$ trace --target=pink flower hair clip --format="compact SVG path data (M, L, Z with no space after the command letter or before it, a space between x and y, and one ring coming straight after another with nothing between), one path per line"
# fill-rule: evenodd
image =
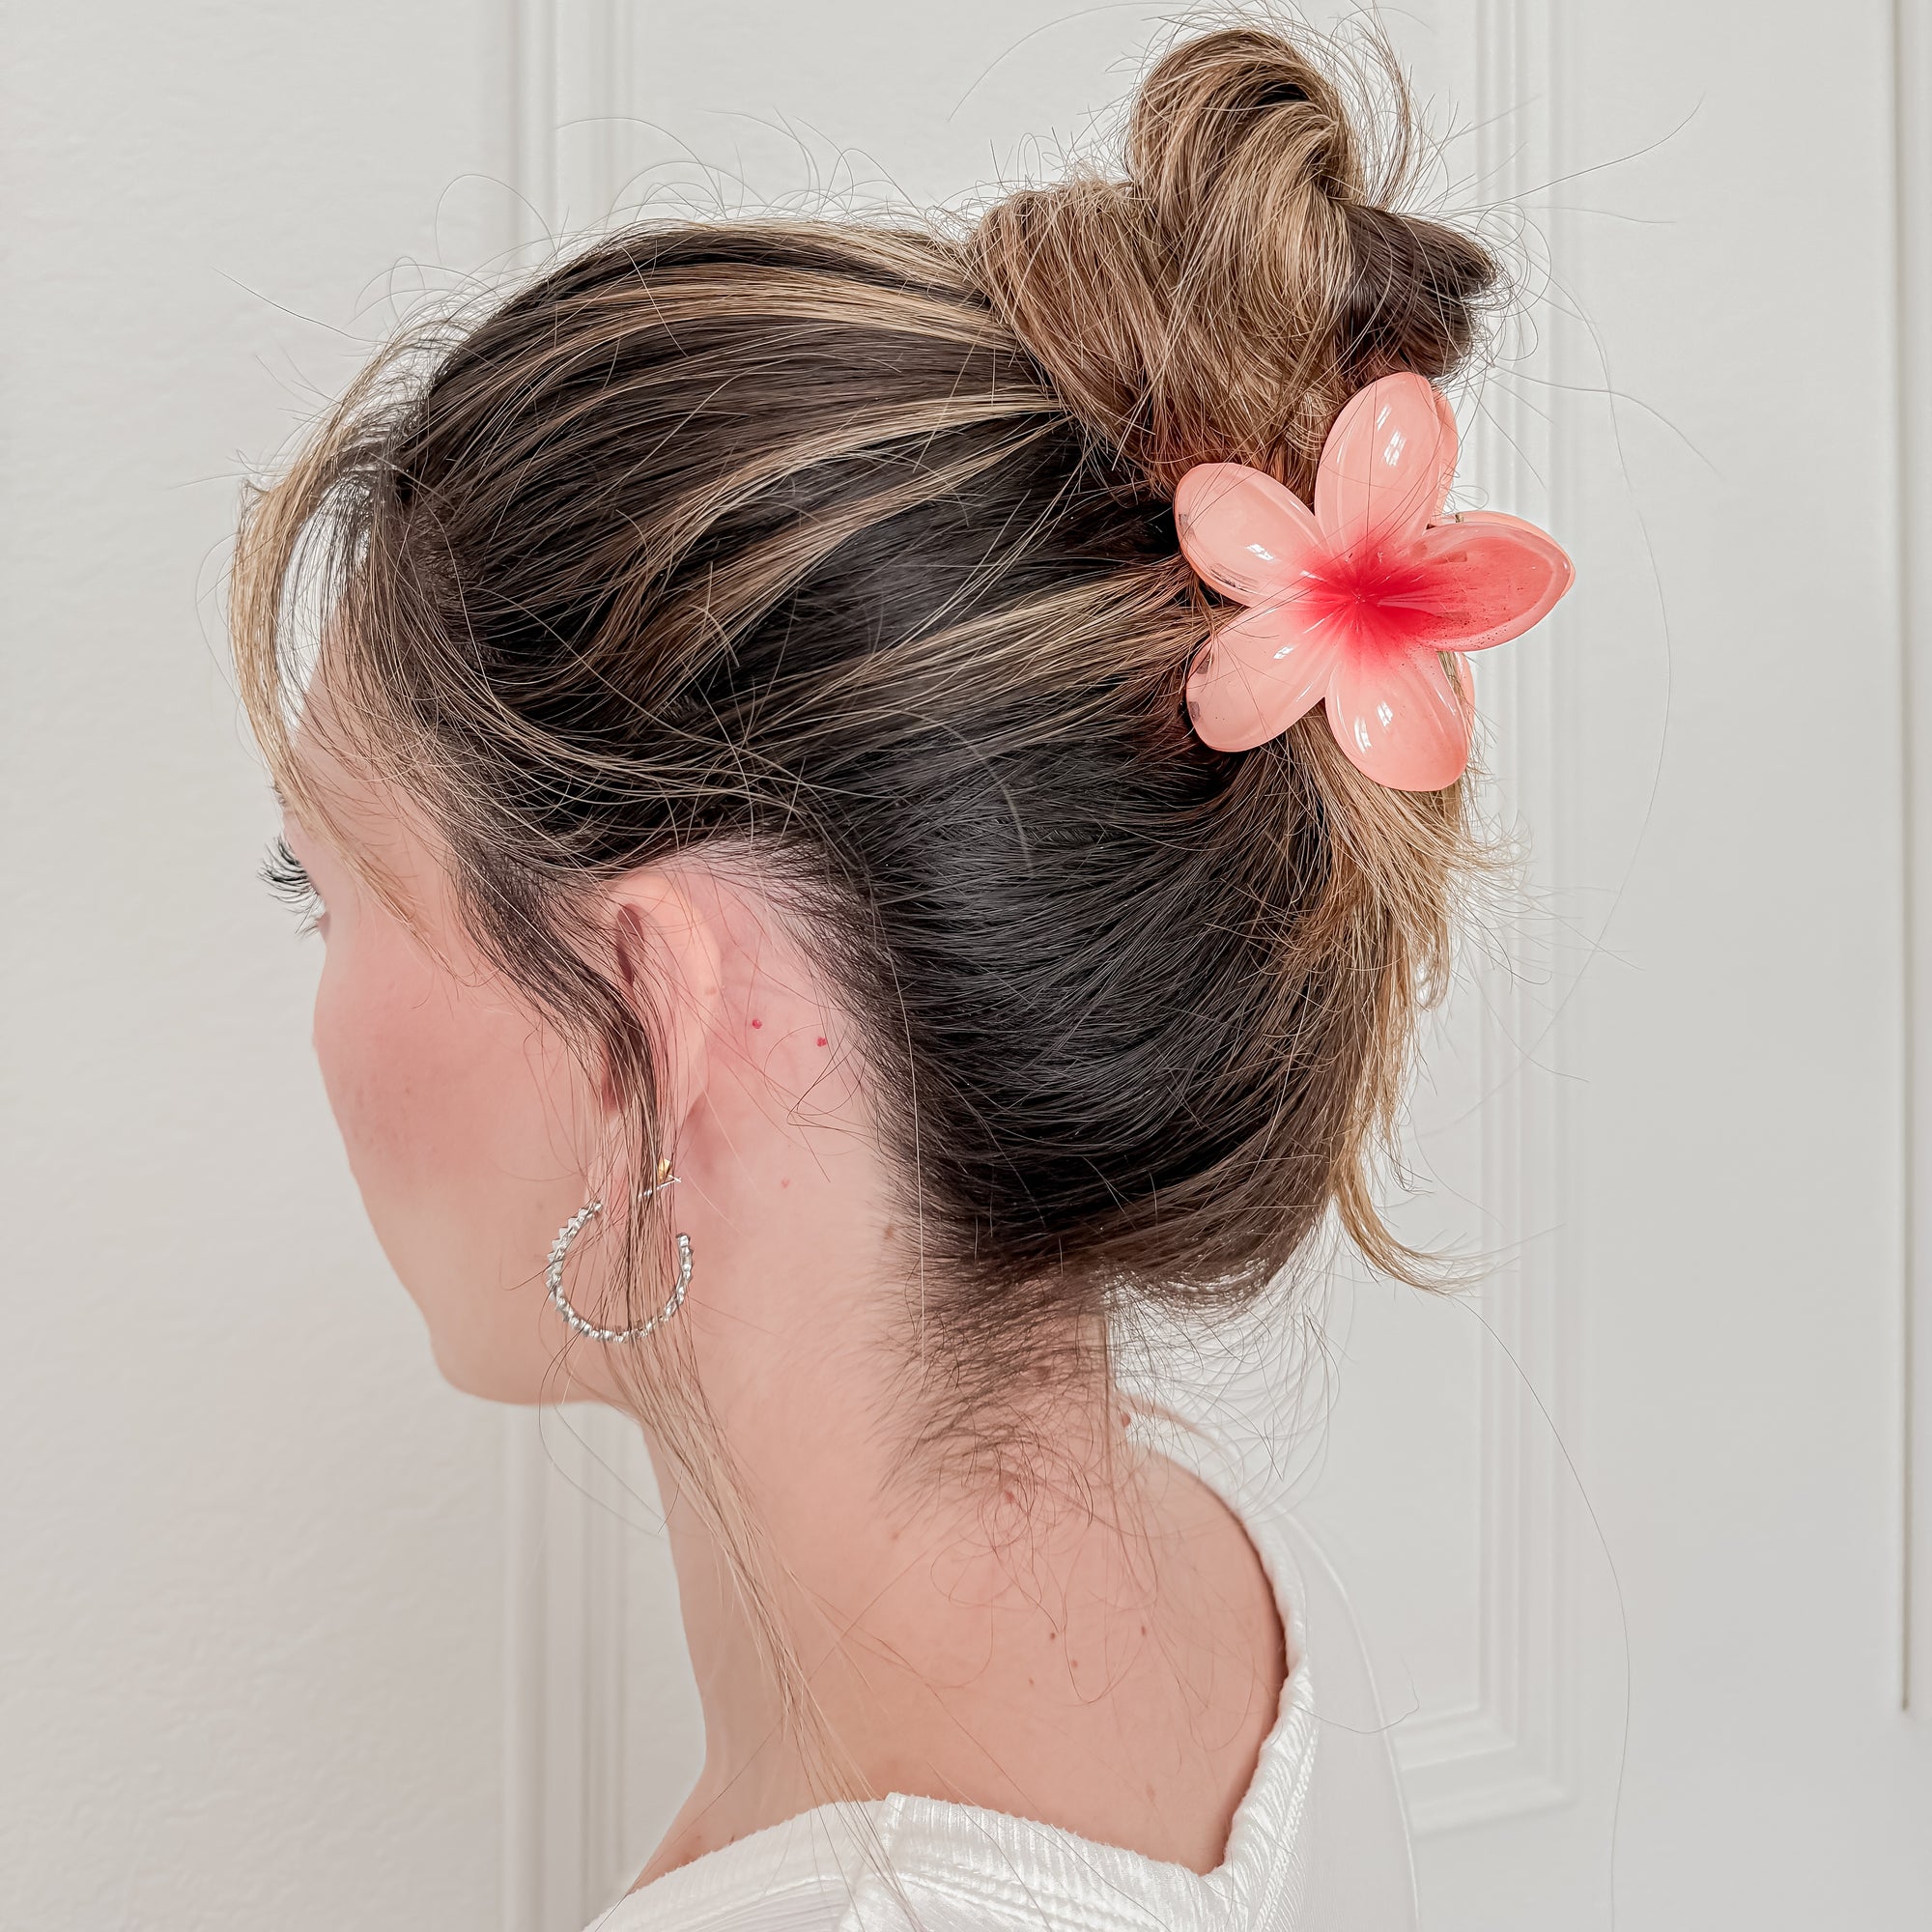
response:
M1517 638L1546 615L1571 585L1575 572L1563 549L1535 526L1496 512L1471 512L1441 521L1456 464L1458 434L1447 401L1425 378L1407 373L1384 377L1354 395L1336 418L1320 458L1313 511L1273 476L1240 464L1199 465L1183 475L1174 500L1180 546L1191 566L1215 590L1249 609L1216 632L1190 670L1186 704L1199 736L1216 751L1244 751L1279 735L1321 700L1344 753L1373 781L1401 790L1436 790L1454 783L1467 764L1475 710L1466 654ZM1443 652L1459 654L1452 678Z

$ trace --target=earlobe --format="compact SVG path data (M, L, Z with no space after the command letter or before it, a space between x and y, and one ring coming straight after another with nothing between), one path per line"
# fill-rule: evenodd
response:
M611 934L617 981L655 1045L665 1088L659 1098L660 1119L671 1136L704 1093L709 1077L709 1038L719 1020L722 998L721 947L712 922L682 884L655 868L625 875L613 888ZM618 1096L607 1092L606 1103L614 1106Z

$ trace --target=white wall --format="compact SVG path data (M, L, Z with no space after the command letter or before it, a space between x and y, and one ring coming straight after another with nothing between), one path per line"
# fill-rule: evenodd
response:
M306 1048L313 959L250 875L273 820L230 699L213 594L241 474L354 368L365 314L394 264L436 254L438 207L464 169L489 166L496 53L469 0L40 5L12 0L0 80L7 260L0 334L5 638L0 781L5 788L5 1346L0 1399L0 1923L38 1931L490 1924L497 1883L499 1560L497 1419L437 1383L419 1327L364 1228Z

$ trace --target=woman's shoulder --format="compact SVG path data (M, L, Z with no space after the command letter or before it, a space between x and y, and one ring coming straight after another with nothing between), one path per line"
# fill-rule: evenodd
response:
M1266 1453L1245 1457L1208 1425L1172 1410L1152 1406L1135 1420L1136 1435L1149 1446L1181 1463L1216 1491L1242 1522L1274 1584L1293 1659L1307 1662L1320 1710L1320 1761L1311 1758L1306 1804L1296 1822L1305 1869L1302 1914L1294 1922L1312 1926L1373 1925L1380 1932L1413 1932L1419 1913L1407 1822L1395 1757L1395 1729L1383 1709L1362 1629L1344 1580L1318 1538L1296 1513Z
M586 1928L586 1932L830 1932L865 1921L854 1921L855 1886L866 1865L868 1841L876 1840L887 1803L824 1805L753 1833L635 1889Z

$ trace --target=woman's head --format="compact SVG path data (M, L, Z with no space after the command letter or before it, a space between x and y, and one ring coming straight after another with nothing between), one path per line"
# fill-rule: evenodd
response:
M1267 33L1236 30L1184 43L1153 69L1135 109L1124 174L1017 193L957 227L760 222L638 227L582 252L456 335L384 361L250 513L238 561L237 635L251 708L325 886L358 908L355 934L332 933L317 1038L372 1215L428 1313L446 1367L475 1387L518 1392L495 1350L542 1304L540 1258L558 1221L594 1188L626 1236L590 1302L600 1321L637 1320L664 1297L669 1235L696 1207L645 1184L667 1157L695 1184L685 1138L720 1052L757 1071L731 1078L824 1162L858 1146L881 1260L917 1293L927 1392L952 1426L1007 1403L1058 1346L1137 1298L1222 1301L1251 1294L1293 1259L1332 1209L1377 1263L1402 1267L1370 1193L1424 984L1439 972L1465 834L1463 793L1395 794L1361 779L1315 721L1249 753L1213 753L1189 729L1181 688L1216 614L1177 553L1170 494L1194 463L1239 460L1306 491L1325 429L1350 393L1394 369L1445 376L1469 347L1494 268L1467 237L1390 211L1335 83L1304 51ZM326 642L300 732L289 734L293 600L304 581L322 584ZM519 1310L497 1341L466 1295ZM745 1203L717 1240L751 1238ZM767 1026L794 1057L771 1068Z

